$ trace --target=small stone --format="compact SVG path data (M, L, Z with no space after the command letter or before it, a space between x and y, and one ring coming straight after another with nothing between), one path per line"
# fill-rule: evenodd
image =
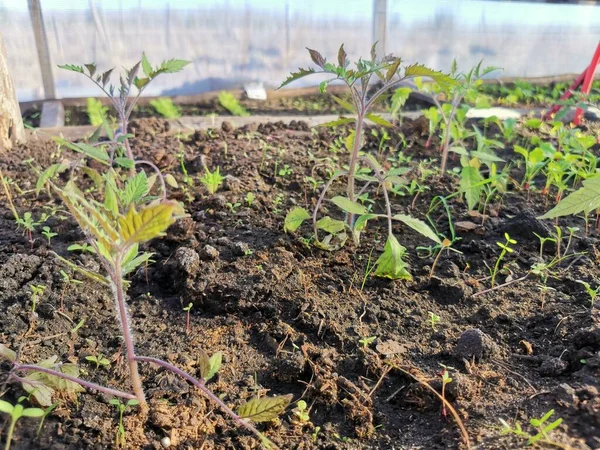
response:
M236 242L232 244L231 249L234 256L242 256L247 255L249 251L249 245L243 242Z
M223 121L221 125L221 129L226 133L229 133L233 131L234 130L234 126L228 121Z
M199 257L204 260L218 260L220 255L218 250L212 246L207 244L202 248L200 252Z
M498 354L499 350L497 346L490 337L478 329L471 329L463 332L460 337L454 349L454 355L456 358L470 360L474 358L476 360L482 360Z
M405 354L407 350L405 346L393 340L386 340L388 341L381 342L376 345L376 350L384 356L401 355Z
M560 375L566 371L568 367L568 362L564 360L557 358L552 358L552 357L543 361L539 367L538 371L541 376L548 377L555 377Z
M171 439L168 437L163 437L160 442L162 447L165 448L169 448L171 445Z
M227 175L224 180L223 185L223 189L229 191L234 194L240 193L241 189L241 183L240 179L235 177L231 175Z
M227 200L223 195L217 194L218 195L213 195L209 200L208 205L218 209L223 208L227 205Z

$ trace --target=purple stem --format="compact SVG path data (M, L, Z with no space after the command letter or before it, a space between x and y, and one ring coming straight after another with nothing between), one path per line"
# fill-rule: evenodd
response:
M13 371L30 371L41 372L65 379L78 384L86 388L126 399L136 399L135 395L106 387L87 381L68 375L62 372L34 365L23 365L16 363L14 363ZM17 378L21 378L16 376L15 376Z

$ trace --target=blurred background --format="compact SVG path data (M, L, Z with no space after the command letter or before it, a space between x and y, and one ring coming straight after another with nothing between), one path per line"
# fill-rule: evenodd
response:
M373 41L379 40L381 50L400 56L408 63L419 62L435 69L448 70L455 57L460 68L467 69L479 62L504 68L501 76L530 77L582 72L589 62L600 37L600 9L596 2L543 2L399 0L188 0L0 0L0 25L19 101L101 95L84 77L57 68L56 64L97 62L99 70L134 65L144 50L153 64L169 58L188 59L193 63L180 73L157 78L145 95L187 95L222 89L237 88L250 81L262 82L267 87L277 87L291 70L312 65L305 47L316 48L332 59L342 42L351 57L366 56ZM36 14L44 29L35 39ZM318 78L309 76L304 83L317 84ZM40 45L44 55L40 63Z

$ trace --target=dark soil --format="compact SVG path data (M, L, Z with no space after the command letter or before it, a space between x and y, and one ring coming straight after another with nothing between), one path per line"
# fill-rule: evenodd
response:
M292 234L282 232L284 216L293 205L312 207L317 195L303 178L326 179L326 157L334 164L347 164L346 151L331 152L335 136L329 131L311 130L303 123L254 125L231 131L197 132L183 140L186 167L195 185L184 183L178 159L180 140L168 133L163 122L153 119L132 124L134 150L175 176L180 184L171 197L184 201L190 216L173 225L165 238L150 242L154 263L132 276L128 296L138 354L163 358L196 375L199 348L224 354L222 369L207 385L232 408L255 395L294 394L294 401L304 399L310 407L310 422L299 425L288 410L279 421L258 425L281 449L466 449L452 416L443 414L440 400L398 368L405 369L440 392L442 364L449 367L451 381L445 395L458 412L476 449L525 449L527 440L501 435L500 418L521 424L529 431L528 421L553 409L565 422L549 436L565 448L600 449L600 329L597 304L594 308L579 279L598 285L598 233L578 234L571 249L585 254L568 260L549 282L544 301L534 276L481 296L472 295L489 287L488 268L496 262L505 231L519 241L515 252L507 257L515 279L523 275L540 256L536 234L551 235L554 225L534 218L548 208L541 193L528 197L515 188L488 208L489 217L472 232L462 232L453 252L443 253L433 278L428 277L433 258L420 256L415 247L430 244L405 226L395 225L394 233L407 249L414 281L392 281L365 276L369 266L381 252L385 239L385 223L370 223L358 249L350 245L331 254L307 245L301 238L311 235L308 223ZM91 255L68 252L65 248L84 239L71 220L51 216L46 225L59 234L49 244L36 232L32 250L4 203L0 212L0 342L22 353L22 362L34 363L54 355L81 365L86 380L130 390L117 321L108 289L89 283L73 286L63 283L59 270L69 271L51 254L51 250L93 270L100 268ZM174 449L258 449L258 442L234 424L185 382L153 366L140 367L151 408L146 421L132 407L125 415L128 448L159 449L162 437L169 436ZM75 400L61 399L36 438L37 421L24 418L18 425L12 449L105 449L114 446L118 415L106 396L86 391ZM54 201L34 195L35 177L22 161L34 157L43 168L60 160L54 143L35 141L16 150L2 162L1 169L25 192L15 196L16 209L38 215ZM392 196L394 212L408 213L423 219L433 196L455 192L456 179L429 180L430 190L418 197L411 211L412 197ZM425 150L427 121L402 122L407 145L403 152L414 166L425 158L437 157L436 144ZM197 179L207 165L228 176L221 191L210 197ZM461 200L450 201L453 220L481 223L481 217L472 217ZM34 316L30 315L30 289L31 284L47 286ZM110 367L97 369L84 358L101 353L111 360ZM394 137L379 159L398 159L399 137ZM1 390L11 402L25 393L17 383ZM186 306L192 301L191 333L185 334ZM377 153L379 140L367 129L368 148ZM74 338L67 332L82 319L87 320ZM438 210L438 227L447 232L444 211ZM442 318L434 330L429 323L429 311ZM279 177L278 170L287 164L293 173ZM375 209L381 208L381 195L374 191ZM244 200L248 191L256 196L250 207ZM556 250L548 245L543 258L550 259ZM377 337L370 345L361 345L361 338ZM0 372L6 374L10 366L3 362ZM232 211L226 204L241 204ZM573 218L568 224L584 225Z

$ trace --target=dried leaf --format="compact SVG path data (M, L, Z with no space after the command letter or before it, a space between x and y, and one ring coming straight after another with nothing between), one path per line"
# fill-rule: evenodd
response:
M293 396L289 394L290 395L271 397L263 397L261 398L255 397L243 404L238 409L238 415L242 418L249 419L255 422L265 422L270 421L278 417L290 403Z

